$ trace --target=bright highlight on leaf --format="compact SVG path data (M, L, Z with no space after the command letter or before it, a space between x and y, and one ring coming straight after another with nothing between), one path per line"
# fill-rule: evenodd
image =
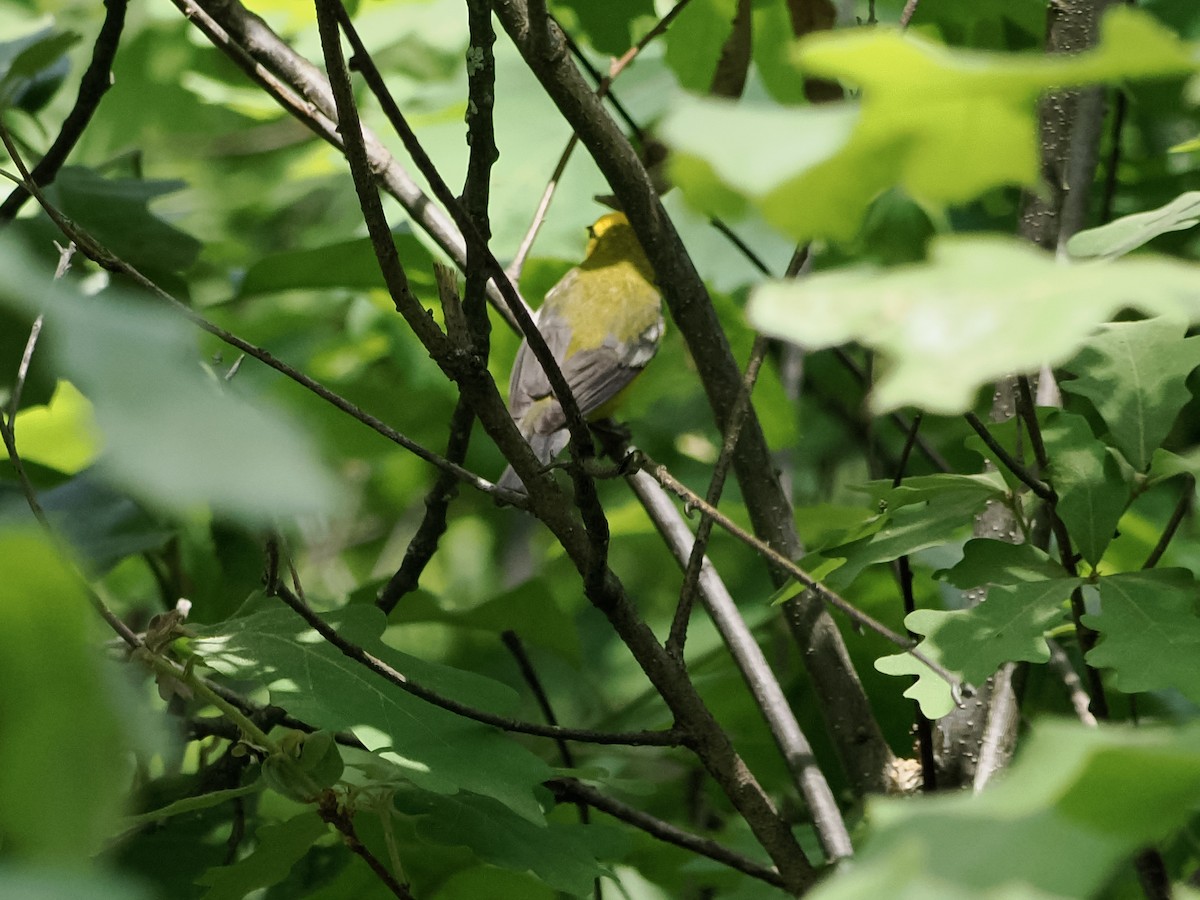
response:
M314 726L331 731L353 731L369 750L408 760L404 775L419 788L447 795L463 789L494 798L529 821L540 824L545 820L532 791L551 774L545 763L501 732L444 710L396 688L315 635L308 625L290 610L274 605L247 608L242 616L198 632L192 647L206 664L226 676L252 680L271 690L272 700ZM510 689L489 679L443 665L426 662L391 649L380 638L386 617L373 606L354 606L328 617L339 632L407 677L439 693L480 708L506 713L515 699Z
M867 806L872 832L863 844L848 877L831 878L811 894L813 900L859 900L870 897L935 898L1055 898L1099 896L1114 870L1137 850L1158 840L1191 817L1200 798L1200 748L1196 730L1086 728L1078 723L1039 723L1010 771L980 793L956 792L929 799L872 799ZM986 846L987 852L969 852Z
M1069 253L1075 258L1104 257L1112 258L1128 253L1162 234L1189 229L1200 223L1200 191L1188 191L1158 209L1124 216L1099 227L1076 233L1069 241L1067 247Z
M821 236L846 241L855 235L870 202L885 190L898 186L919 201L938 205L962 203L999 185L1037 185L1036 98L1049 89L1125 79L1144 79L1183 75L1195 70L1196 57L1178 37L1144 13L1120 5L1106 14L1097 48L1077 55L1002 54L950 49L913 34L879 27L815 34L799 43L793 56L805 74L845 80L861 89L860 103L832 110L744 109L731 113L712 103L688 106L667 119L662 134L678 155L672 171L692 204L709 212L722 191L743 196L759 207L769 222L799 241ZM749 144L746 136L761 132L769 121L772 139ZM745 148L735 169L725 164L739 146ZM857 117L851 132L835 119ZM698 177L701 161L709 167L709 177ZM801 132L795 141L779 137L792 131ZM779 160L785 151L792 154L791 165Z
M1116 311L1129 307L1184 323L1200 320L1200 266L1147 256L1067 266L1017 239L994 237L943 237L932 244L927 262L885 270L865 267L817 274L798 282L768 283L754 292L747 312L753 325L764 332L814 350L856 341L882 353L884 363L870 404L877 413L908 405L947 415L968 409L980 387L1004 375L1068 361Z

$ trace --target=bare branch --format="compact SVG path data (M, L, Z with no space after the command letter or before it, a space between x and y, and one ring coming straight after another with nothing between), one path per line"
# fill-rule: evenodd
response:
M591 786L574 779L559 778L547 784L560 800L585 803L643 831L658 839L722 863L738 871L782 889L787 886L777 871L761 865L708 839L702 838L605 795Z
M28 179L38 186L45 186L53 181L90 122L104 95L112 85L112 66L123 31L128 0L104 0L106 11L105 18L94 44L91 60L81 79L75 104L64 120L59 133L44 155L32 169ZM11 221L31 194L25 187L17 187L0 206L0 225Z

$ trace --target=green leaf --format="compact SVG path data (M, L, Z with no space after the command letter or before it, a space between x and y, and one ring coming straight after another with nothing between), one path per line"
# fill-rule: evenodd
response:
M0 302L28 312L46 304L46 327L38 353L51 353L58 367L93 403L95 421L104 438L105 452L98 465L106 478L150 505L185 510L206 503L234 518L256 524L291 515L331 513L341 501L341 490L314 454L312 438L265 403L239 397L228 383L205 376L197 358L192 327L180 316L112 287L95 296L85 296L69 278L47 286L51 273L41 272L12 241L5 241L0 248L8 279L0 284Z
M918 649L959 674L970 684L980 684L1004 664L1011 661L1046 662L1049 658L1049 649L1043 634L1064 618L1063 603L1079 583L1078 579L1058 578L990 588L984 601L968 609L949 611L922 609L909 614L904 621L910 630L925 636Z
M637 36L635 32L639 19L654 21L656 15L653 0L607 0L602 5L589 0L556 0L552 7L570 10L577 19L579 29L598 52L613 56L620 56L635 44Z
M176 530L149 513L141 506L124 494L113 490L93 471L88 471L39 495L43 508L54 525L67 540L89 572L101 575L126 557L160 549L176 534Z
M1188 74L1195 69L1187 46L1146 13L1122 7L1112 9L1102 21L1100 44L1091 51L1072 54L1003 54L946 48L914 33L881 27L814 33L797 44L794 57L807 75L850 81L861 88L861 113L852 132L830 149L830 133L815 127L801 142L782 141L779 136L808 122L822 122L811 110L744 111L745 128L730 115L723 128L688 133L671 115L667 121L668 144L711 162L725 181L726 187L753 200L772 224L800 242L819 236L848 241L857 232L870 201L894 186L921 202L936 205L963 203L1003 184L1035 186L1039 177L1036 97L1048 89L1121 79L1168 77ZM712 71L695 69L714 58L676 33L677 23L668 33L693 59L676 63L684 87L704 92ZM761 116L775 119L771 139L750 146L745 135L762 129ZM717 166L717 157L729 158L733 145L747 148L736 168ZM784 146L796 153L792 166L776 162ZM677 181L692 201L705 208L685 178ZM716 31L722 19L707 8L703 19ZM708 33L693 40L706 46L713 38ZM700 20L699 4L687 8Z
M721 49L730 34L738 0L691 0L673 22L665 34L666 62L686 89L699 93L707 93L713 79Z
M238 297L247 297L287 290L341 288L361 290L380 289L386 287L370 238L358 238L317 247L282 252L261 257L249 268L239 286ZM413 290L426 290L434 287L432 256L406 225L393 231L393 240Z
M1159 729L1089 728L1073 723L1039 723L1009 772L978 794L964 792L927 798L873 799L868 802L869 834L856 855L853 878L848 886L836 876L811 892L813 900L879 897L1077 898L1099 896L1110 875L1138 849L1154 843L1190 819L1200 799L1200 738L1194 727L1185 731ZM987 854L950 851L965 847L989 847ZM931 884L941 890L931 895L920 890Z
M467 793L446 797L402 791L396 798L399 811L406 816L419 816L418 832L425 841L452 846L465 846L482 861L517 872L531 871L548 885L576 897L589 893L594 879L604 874L598 859L615 857L625 844L619 832L606 826L550 823L538 827L492 800Z
M186 182L174 180L110 179L102 177L92 170L76 166L64 166L46 192L47 198L65 215L82 226L110 251L153 279L178 273L190 267L195 261L202 246L198 240L159 217L148 208L153 200L187 188Z
M1154 210L1124 216L1099 227L1078 232L1068 240L1067 251L1075 258L1103 257L1114 258L1128 253L1164 233L1189 229L1200 223L1200 191L1190 191L1182 194L1170 202Z
M295 613L276 604L258 605L231 621L197 631L192 647L208 666L239 680L251 679L270 688L272 701L306 722L329 731L351 730L371 750L400 765L411 782L424 790L448 794L464 789L494 798L531 822L542 823L541 807L533 795L534 788L551 775L547 765L501 732L436 707L388 683L320 638ZM517 701L511 689L483 677L421 660L391 649L379 638L385 624L383 613L373 607L353 606L326 617L339 633L416 683L458 701L494 712L507 712Z
M315 811L306 811L286 821L258 828L256 848L248 855L232 865L209 869L197 881L209 887L202 900L242 900L250 892L276 884L286 878L295 864L306 854L315 842L327 833L328 827Z
M1048 474L1058 495L1057 512L1082 556L1094 567L1098 564L1113 536L1121 516L1130 500L1130 491L1119 466L1105 445L1094 437L1085 419L1056 409L1048 414L1042 427L1050 468Z
M880 378L869 404L881 413L909 404L946 415L969 409L979 388L1004 375L1061 363L1071 358L1113 313L1127 306L1189 322L1200 317L1197 287L1200 266L1143 256L1069 266L1060 265L1051 256L1014 239L998 237L943 237L932 242L928 262L889 269L858 268L818 273L800 281L769 283L755 290L747 312L752 324L764 332L814 350L857 341L883 354Z
M144 886L130 879L103 872L54 868L16 867L10 864L0 867L0 896L17 900L107 900L150 900L152 895Z
M1089 398L1105 422L1117 447L1136 470L1145 471L1154 452L1166 438L1181 410L1191 398L1186 382L1188 376L1200 363L1200 338L1183 339L1186 329L1181 323L1155 318L1134 322L1120 322L1106 325L1066 368L1078 377L1062 383L1063 390Z
M930 719L940 718L948 714L954 709L956 704L952 686L923 662L906 653L887 656L877 659L873 665L876 670L887 675L900 676L915 676L917 680L903 692L903 696L915 700L919 705L923 714Z
M870 482L855 489L870 495L872 500L880 509L895 510L915 503L926 502L963 504L971 506L985 503L989 500L1002 500L1006 494L1003 478L996 472L966 475L946 473L905 478L901 484L895 486L890 479Z
M12 106L34 114L47 104L70 71L70 62L66 53L81 38L77 33L46 28L33 34L11 41L0 43L0 108Z
M951 568L934 574L960 589L964 590L987 585L1015 585L1061 577L1064 573L1062 566L1043 551L1028 543L1013 543L1003 540L975 538L964 544L962 560Z
M44 405L24 407L17 415L16 430L21 434L19 452L22 461L39 463L67 474L76 474L94 462L101 449L99 435L96 429L91 405L75 386L66 381L59 381L48 403ZM0 446L0 458L7 459L7 449Z
M859 112L854 104L835 104L789 109L784 117L777 108L738 104L727 100L686 96L676 102L658 130L661 138L673 148L668 162L672 181L680 186L690 204L701 211L741 217L747 199L767 194L792 175L798 166L815 166L832 157L846 141L858 122ZM746 165L748 157L756 160L753 166Z
M840 565L823 579L834 590L845 589L866 567L958 539L969 526L972 519L988 502L1005 496L1000 478L994 474L976 476L931 476L912 479L914 485L910 490L906 484L894 489L889 483L877 482L866 486L866 490L875 492L877 505L887 507L887 511L840 537L841 543L823 549L802 561L811 572L821 564L817 560L837 561Z
M7 856L64 865L84 863L97 850L117 822L130 775L126 742L112 695L114 677L92 646L90 608L75 575L42 536L6 530L0 532L0 685L0 760L0 832Z
M1128 693L1176 688L1194 702L1200 703L1200 668L1195 664L1200 650L1200 617L1197 605L1200 591L1192 574L1185 570L1165 569L1103 577L1098 583L1101 600L1101 613L1084 615L1083 622L1103 635L1101 642L1086 655L1090 665L1114 670L1116 688Z
M408 595L389 617L389 621L395 623L422 622L442 622L468 628L482 629L497 634L510 630L519 632L523 641L555 650L573 663L579 664L581 655L578 630L573 620L561 608L544 580L534 579L468 610L448 610L431 595L419 591Z
M218 806L231 800L260 792L264 786L260 781L240 787L213 791L180 799L157 809L125 818L122 823L122 828L126 830L159 822L172 817Z

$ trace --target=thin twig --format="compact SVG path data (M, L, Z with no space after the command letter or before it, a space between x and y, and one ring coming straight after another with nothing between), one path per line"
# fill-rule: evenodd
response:
M26 470L16 445L16 420L21 396L31 362L44 321L44 315L39 314L33 324L23 352L10 398L7 418L0 409L0 433L11 464L29 509L37 520L47 531L51 531L48 519Z
M853 855L853 846L835 798L815 759L811 746L758 642L716 570L705 556L701 556L696 585L701 599L762 714L798 789L808 805L818 837L829 859L840 859ZM627 479L680 566L689 560L696 544L688 527L663 488L646 472L636 472Z
M1055 502L1057 497L1052 488L1034 476L999 443L990 432L985 424L972 411L963 415L966 421L1001 463L1014 475L1031 489L1035 495L1048 503Z
M1068 697L1076 715L1083 724L1094 728L1097 724L1097 720L1090 710L1090 698L1069 658L1057 640L1048 639L1047 644L1050 651L1049 668L1058 675L1067 691Z
M44 186L53 181L90 122L104 95L112 85L112 65L123 31L128 0L104 0L105 16L93 47L90 63L81 78L75 103L65 118L58 134L44 155L32 169L30 180L38 186ZM0 226L11 221L31 194L23 187L19 186L11 192L0 207Z
M476 248L520 327L520 331L543 370L562 409L570 439L569 448L575 465L571 471L580 507L589 530L605 526L592 479L583 463L594 454L590 433L562 371L528 311L484 239L423 148L392 95L340 0L318 0L318 24L325 22L321 37L337 105L341 130L367 224L384 270L385 281L399 277L395 270L399 263L394 250L378 196L366 190L370 177L359 119L337 33L339 25L353 48L356 71L360 72L392 127L440 203L449 212L469 246ZM531 494L550 481L522 438L509 460ZM538 489L531 486L531 480L540 482ZM411 327L418 324L406 315Z
M756 335L744 378L742 392L735 403L719 457L714 467L706 497L709 504L716 507L721 497L741 428L750 407L750 398L766 353L768 342L764 336ZM666 645L667 651L682 660L690 615L696 594L701 565L704 560L713 525L712 519L702 516L687 562L679 598Z
M49 202L39 188L31 184L23 171L23 181L42 207L63 233L72 240L82 253L107 270L125 275L198 327L225 343L262 362L389 440L479 491L490 494L510 504L523 508L527 505L527 498L521 494L503 489L434 453L369 414L307 375L276 358L269 352L216 325L168 293L130 264L110 251L83 228L67 218ZM23 168L6 129L0 122L0 139L19 166Z
M919 4L919 0L907 0L899 18L899 24L901 28L907 28L916 12Z
M956 690L962 687L960 680L945 668L916 649L916 642L899 634L869 615L859 610L835 592L822 584L792 561L738 525L673 476L666 468L643 454L643 469L665 488L675 494L689 506L710 517L730 534L752 548L772 564L781 568L806 588L810 589L828 605L840 611L857 624L878 634L924 664Z
M579 62L592 73L598 82L594 92L599 99L609 96L612 84L640 52L653 40L666 31L670 24L692 0L679 0L638 42L612 63L608 75L602 77L591 66L580 49L564 30L568 45ZM544 221L555 192L578 141L578 136L572 133L542 194L530 225L520 243L507 272L514 282L518 280L530 252ZM625 113L627 122L641 139L641 131ZM614 106L624 111L614 100Z
M752 877L777 887L785 886L778 872L708 839L697 836L604 794L589 785L574 779L560 778L548 782L547 786L562 800L585 803L658 839L714 860Z
M1119 182L1119 171L1121 155L1121 142L1127 114L1128 100L1125 90L1117 86L1110 135L1110 145L1105 167L1105 173L1100 212L1100 225L1111 221L1115 198Z
M324 141L344 153L344 145L336 123L336 111L329 83L309 61L298 54L272 31L263 20L234 0L172 0L188 20L197 26L213 45L224 53L287 112ZM466 271L466 244L458 229L425 193L371 131L363 129L373 172L384 190L398 201L412 220L422 228L447 254L461 271ZM518 326L496 283L488 283L488 296L495 309L517 330Z
M1184 489L1180 498L1158 541L1141 567L1143 570L1152 569L1158 564L1186 515L1192 504L1192 499L1195 489L1195 478L1189 474L1185 479Z
M354 827L352 815L341 807L336 792L326 789L321 795L318 805L318 812L323 820L334 827L341 835L348 849L363 860L391 892L394 896L403 900L416 900L407 885L400 883L381 861L361 842Z
M496 715L467 705L441 695L413 681L358 645L345 638L302 601L296 594L280 582L268 587L269 592L283 601L325 640L345 655L407 693L452 713L505 731L555 739L564 739L596 744L642 746L678 746L684 741L677 730L611 733L538 724Z

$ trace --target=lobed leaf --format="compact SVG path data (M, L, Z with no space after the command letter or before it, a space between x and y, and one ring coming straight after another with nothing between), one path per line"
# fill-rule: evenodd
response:
M1200 668L1195 664L1200 650L1200 588L1191 572L1178 569L1165 569L1107 576L1098 581L1102 611L1083 616L1083 623L1101 633L1103 640L1086 655L1092 666L1113 669L1117 688L1126 693L1171 689L1177 689L1194 702L1200 703Z
M1014 239L998 237L943 237L932 242L928 262L883 270L866 267L818 273L801 281L768 283L755 290L747 311L751 323L764 332L814 350L857 341L882 353L881 375L869 403L879 413L910 404L935 413L954 413L969 409L979 388L1004 375L1061 363L1071 358L1116 311L1129 306L1178 321L1200 320L1200 266L1164 259L1140 257L1071 266L1061 265L1048 255Z

